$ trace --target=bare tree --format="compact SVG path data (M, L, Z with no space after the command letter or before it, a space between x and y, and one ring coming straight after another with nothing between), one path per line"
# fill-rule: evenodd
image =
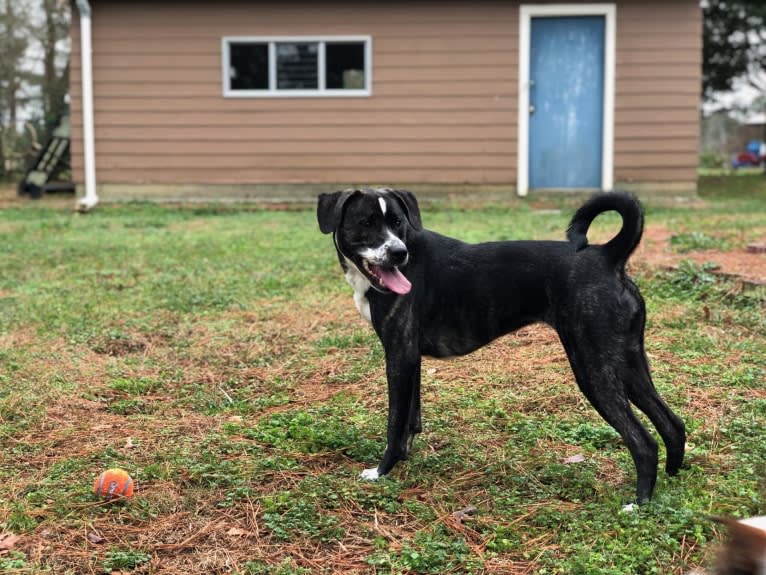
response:
M1 168L5 173L5 160L14 146L17 138L17 123L20 94L19 93L24 77L22 62L29 45L29 15L26 4L13 0L5 0L0 7L0 40L3 56L0 60L0 136L0 157L2 161Z
M56 122L65 110L69 78L68 56L69 52L69 30L70 6L66 0L0 0L0 107L0 177L5 176L6 158L15 157L19 159L30 152L30 131L19 129L22 122L28 127L33 127L43 135L50 133Z
M65 99L68 89L68 80L69 72L68 59L64 58L62 64L62 53L68 53L69 25L70 12L68 3L60 0L42 0L42 6L44 14L44 21L34 32L42 48L43 58L43 73L39 80L41 89L44 127L47 134L65 109Z

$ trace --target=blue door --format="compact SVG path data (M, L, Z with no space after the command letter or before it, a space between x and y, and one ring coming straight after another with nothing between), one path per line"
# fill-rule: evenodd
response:
M585 16L581 17L532 17L531 22L529 110L529 188L602 188L602 157L605 20L603 16Z

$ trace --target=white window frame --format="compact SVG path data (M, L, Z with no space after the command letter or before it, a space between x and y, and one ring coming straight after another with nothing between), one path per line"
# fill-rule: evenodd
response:
M229 98L280 98L303 97L368 97L372 95L372 37L368 35L351 36L343 35L339 36L222 36L222 78L223 96ZM276 89L276 43L318 43L318 89L312 90ZM364 43L365 73L365 89L326 89L325 84L325 43ZM229 46L234 43L268 44L269 58L269 90L231 90L229 77L230 61L230 51Z
M616 4L612 3L597 4L521 4L519 10L519 58L517 174L517 193L521 196L527 196L529 181L529 109L531 21L532 17L582 16L599 15L605 17L604 59L604 79L601 189L610 190L613 186L614 126L616 23Z

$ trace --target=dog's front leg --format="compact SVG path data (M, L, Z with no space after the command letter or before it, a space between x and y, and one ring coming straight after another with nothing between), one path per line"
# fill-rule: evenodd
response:
M406 456L408 456L412 448L415 435L422 432L421 409L421 401L420 396L421 380L420 382L421 371L420 362L418 362L418 367L416 371L416 376L412 391L412 398L410 408L408 431L408 437L406 451Z
M367 469L362 474L363 478L373 480L388 473L399 461L406 459L415 434L420 431L420 377L421 359L418 349L406 349L407 345L398 342L385 347L386 351L386 369L388 384L388 401L387 447L377 468Z

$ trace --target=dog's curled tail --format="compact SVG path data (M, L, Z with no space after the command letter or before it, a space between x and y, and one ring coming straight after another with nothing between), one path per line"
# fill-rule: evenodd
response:
M599 192L587 200L575 213L569 225L567 232L567 239L574 244L577 252L588 246L587 232L593 220L601 213L614 210L622 216L623 224L617 235L601 247L606 256L615 267L623 267L625 263L640 241L643 230L643 210L637 198L631 193L622 191Z

